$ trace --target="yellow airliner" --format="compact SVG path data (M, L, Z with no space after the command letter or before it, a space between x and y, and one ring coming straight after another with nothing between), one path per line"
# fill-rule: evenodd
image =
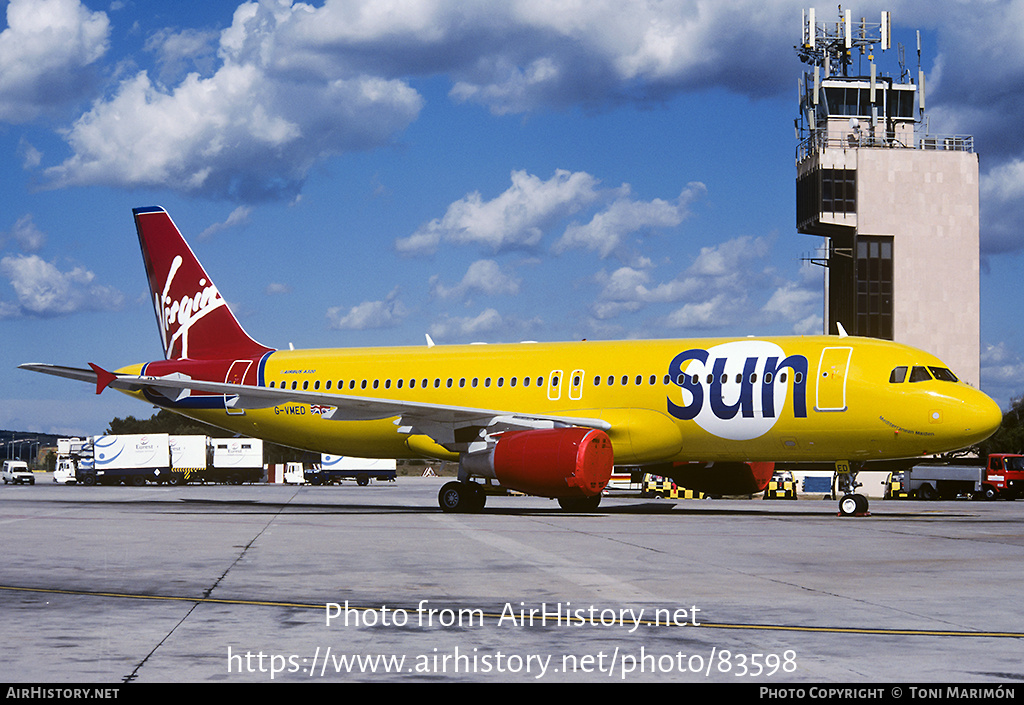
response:
M1000 425L1001 409L986 395L962 382L935 356L904 345L870 338L826 336L433 346L353 349L272 350L246 335L164 208L133 210L166 358L109 372L90 362L90 369L31 363L21 368L95 383L97 394L110 386L145 401L216 426L293 447L340 455L394 458L431 458L459 461L459 479L442 486L438 501L444 511L480 511L490 484L556 499L568 510L596 509L614 466L642 466L692 489L721 493L757 492L771 476L772 463L826 463L849 468L840 513L865 513L868 501L854 492L856 472L867 462L915 457L963 448L987 438Z

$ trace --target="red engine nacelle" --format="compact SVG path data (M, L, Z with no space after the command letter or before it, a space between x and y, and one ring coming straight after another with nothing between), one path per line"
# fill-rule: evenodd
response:
M529 494L553 498L588 497L599 495L609 481L613 465L613 450L609 437L602 430L574 427L558 429L507 432L497 441L493 453L493 471L496 478L503 486Z

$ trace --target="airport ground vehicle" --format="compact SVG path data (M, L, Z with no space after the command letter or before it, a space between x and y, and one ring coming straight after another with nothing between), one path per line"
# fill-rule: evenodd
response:
M345 479L354 479L361 487L369 484L371 479L382 481L395 481L397 465L395 459L376 459L322 454L320 467L316 469L305 470L304 474L306 481L313 485L336 484Z
M17 484L34 484L34 476L28 468L26 461L10 460L5 460L3 463L1 476L4 484L12 483Z
M176 485L198 482L225 482L235 484L260 481L264 477L262 440L245 438L211 439L205 436L171 436L167 434L125 434L93 437L86 439L59 439L57 463L54 475L54 482L69 484L129 484L140 486L148 482Z
M240 484L248 482L259 482L264 479L265 471L263 465L263 443L262 439L246 438L237 438L223 439L209 439L212 452L211 462L198 478L201 482L225 482L231 484Z
M887 496L912 496L921 499L949 499L961 496L967 496L991 499L1000 498L1012 500L1024 496L1024 456L1013 454L991 454L985 464L920 464L894 475L889 484Z
M774 472L771 479L765 489L763 495L764 499L797 499L797 484L793 476L792 472L784 470Z

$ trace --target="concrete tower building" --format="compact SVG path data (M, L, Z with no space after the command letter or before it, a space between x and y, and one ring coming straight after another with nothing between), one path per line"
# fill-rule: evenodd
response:
M890 15L882 11L880 22L854 21L848 9L834 21L818 22L813 9L804 15L802 43L796 48L802 61L812 67L799 79L800 109L798 131L796 208L798 232L825 237L818 263L825 266L825 332L838 333L840 324L849 334L886 338L918 347L942 358L962 380L978 387L980 362L979 223L979 165L971 136L928 135L925 108L924 72L918 67L916 82L904 66L904 46L899 46L899 76L878 75L873 50L890 50ZM918 61L920 65L920 37L918 33Z

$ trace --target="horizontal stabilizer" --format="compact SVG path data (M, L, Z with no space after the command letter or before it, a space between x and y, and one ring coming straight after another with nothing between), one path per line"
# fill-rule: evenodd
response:
M104 389L117 379L117 376L113 373L106 370L93 363L89 363L89 365L96 374L96 393L97 395L101 394Z

